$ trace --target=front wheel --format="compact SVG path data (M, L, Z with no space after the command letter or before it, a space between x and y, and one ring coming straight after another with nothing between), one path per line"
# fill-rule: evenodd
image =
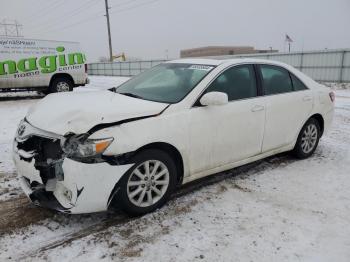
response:
M308 157L312 155L316 148L318 144L320 137L320 128L319 124L317 120L313 118L310 118L305 124L300 132L295 146L292 152L296 155L295 156L301 159L307 158Z
M134 165L124 176L121 181L120 189L116 197L122 208L125 212L131 215L140 215L151 212L160 207L168 200L176 185L177 170L173 159L164 151L153 149L145 150L136 155L132 161Z

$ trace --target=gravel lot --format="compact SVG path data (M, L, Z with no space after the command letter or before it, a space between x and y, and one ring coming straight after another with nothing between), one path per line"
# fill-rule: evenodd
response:
M215 175L184 187L177 192L169 203L162 209L139 218L130 218L119 212L84 215L67 215L33 206L23 195L19 187L14 166L11 159L11 141L17 125L30 106L39 100L20 98L0 103L0 261L44 261L93 261L98 259L106 261L211 261L350 261L350 85L328 84L336 90L336 108L332 130L321 139L318 149L310 159L299 161L286 154L276 156L236 169ZM91 84L84 88L77 88L77 92L115 86L126 79L107 77L91 77Z

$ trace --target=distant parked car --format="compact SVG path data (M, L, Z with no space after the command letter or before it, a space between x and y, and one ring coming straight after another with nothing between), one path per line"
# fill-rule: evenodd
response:
M163 205L177 186L221 171L229 169L282 152L291 151L299 158L307 158L314 152L322 135L329 127L332 119L334 95L329 89L306 76L291 66L276 62L252 59L218 60L188 59L168 62L157 66L135 77L111 91L103 91L80 93L53 94L43 99L34 106L20 124L14 142L14 158L24 191L34 203L64 212L83 213L107 210L113 203L117 203L127 212L134 215L150 212Z
M11 38L5 37L0 38L0 91L24 91L29 90L42 91L46 93L63 92L72 91L74 87L85 85L88 81L87 74L87 68L85 55L81 52L80 44L76 42L71 42L44 40Z

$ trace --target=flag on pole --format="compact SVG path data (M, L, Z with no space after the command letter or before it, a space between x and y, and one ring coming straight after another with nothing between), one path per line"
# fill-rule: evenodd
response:
M286 36L285 41L289 43L293 42L293 40L289 37L290 36L286 34Z

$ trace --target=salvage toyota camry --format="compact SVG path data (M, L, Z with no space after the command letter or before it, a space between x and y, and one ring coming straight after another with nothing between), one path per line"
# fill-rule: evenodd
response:
M327 88L317 83L291 66L276 62L252 59L217 60L197 59L187 59L163 63L135 77L116 88L104 91L51 94L32 107L19 125L14 141L14 158L24 192L35 204L69 213L83 213L103 211L117 204L129 214L138 215L153 211L164 204L176 187L187 182L279 153L289 151L299 158L309 157L315 150L322 135L329 127L333 116L334 94Z

